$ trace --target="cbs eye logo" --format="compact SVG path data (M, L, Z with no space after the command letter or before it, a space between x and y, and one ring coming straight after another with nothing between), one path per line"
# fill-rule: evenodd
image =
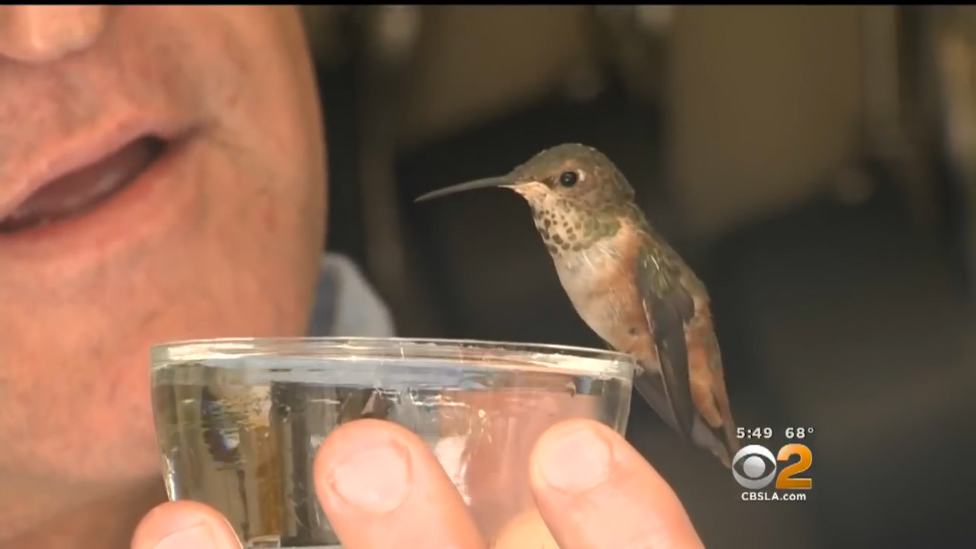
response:
M761 490L776 480L775 485L776 490L787 489L810 489L812 485L812 478L793 478L808 470L812 463L812 454L809 448L802 444L787 444L781 448L776 456L768 449L760 445L749 445L742 448L734 455L732 462L732 473L738 484L744 488L751 490ZM785 467L777 475L778 463L783 462L788 462L793 455L800 457L798 461Z

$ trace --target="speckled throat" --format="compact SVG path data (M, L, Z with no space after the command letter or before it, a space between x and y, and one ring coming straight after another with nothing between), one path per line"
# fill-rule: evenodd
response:
M573 201L557 197L543 205L531 204L535 224L549 252L554 256L584 250L600 240L616 235L621 225L621 217L630 214L625 208L607 206L594 210L584 207Z

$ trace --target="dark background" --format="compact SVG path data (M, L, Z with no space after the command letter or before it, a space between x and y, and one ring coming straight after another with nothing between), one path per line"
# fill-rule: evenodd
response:
M851 204L828 190L785 211L754 220L710 242L687 237L669 196L667 169L668 107L660 101L640 101L613 70L604 91L589 101L569 101L555 94L403 153L370 122L370 110L392 99L367 89L376 82L367 55L353 53L340 63L319 69L327 121L330 161L329 250L346 253L359 262L392 305L401 335L545 342L604 347L572 310L521 198L506 191L482 191L415 206L412 199L427 191L477 177L504 173L539 150L563 142L583 142L605 151L630 179L648 216L682 253L710 289L736 423L744 427L812 427L813 487L806 502L768 503L739 501L741 490L712 457L680 441L635 397L627 437L676 489L708 547L833 547L849 541L866 548L965 545L975 541L969 511L976 483L969 464L976 449L976 351L967 244L966 180L942 144L935 143L923 162L941 206L935 224L923 228L913 221L911 199L897 186L898 166L866 155L854 167L873 183L867 196ZM373 272L367 223L373 186L364 186L365 164L387 161L407 280L413 297ZM927 39L918 28L923 17L908 10L901 18L917 41ZM350 23L352 41L364 40L354 23Z

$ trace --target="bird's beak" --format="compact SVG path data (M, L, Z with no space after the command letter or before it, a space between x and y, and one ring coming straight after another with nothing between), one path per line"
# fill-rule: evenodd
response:
M487 188L498 187L513 188L517 183L510 174L505 176L495 177L480 179L459 184L438 190L432 191L417 198L414 202L420 202L466 191Z

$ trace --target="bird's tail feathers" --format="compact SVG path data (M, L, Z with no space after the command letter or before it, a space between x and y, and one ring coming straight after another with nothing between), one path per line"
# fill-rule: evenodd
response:
M727 425L714 429L708 426L699 415L695 419L690 438L693 443L715 455L725 466L731 468L731 459L739 448L739 441L735 437L735 429ZM651 372L640 372L635 379L635 387L641 396L662 419L668 425L677 433L682 433L673 414L661 377Z
M681 433L674 415L661 378L653 373L639 370L635 378L634 383L635 387L642 398L646 401L662 420L674 430Z
M692 441L697 445L709 451L713 454L728 468L732 467L731 459L738 450L739 444L738 440L733 436L729 438L730 434L735 435L724 427L712 428L705 423L702 418L698 417L692 430Z

